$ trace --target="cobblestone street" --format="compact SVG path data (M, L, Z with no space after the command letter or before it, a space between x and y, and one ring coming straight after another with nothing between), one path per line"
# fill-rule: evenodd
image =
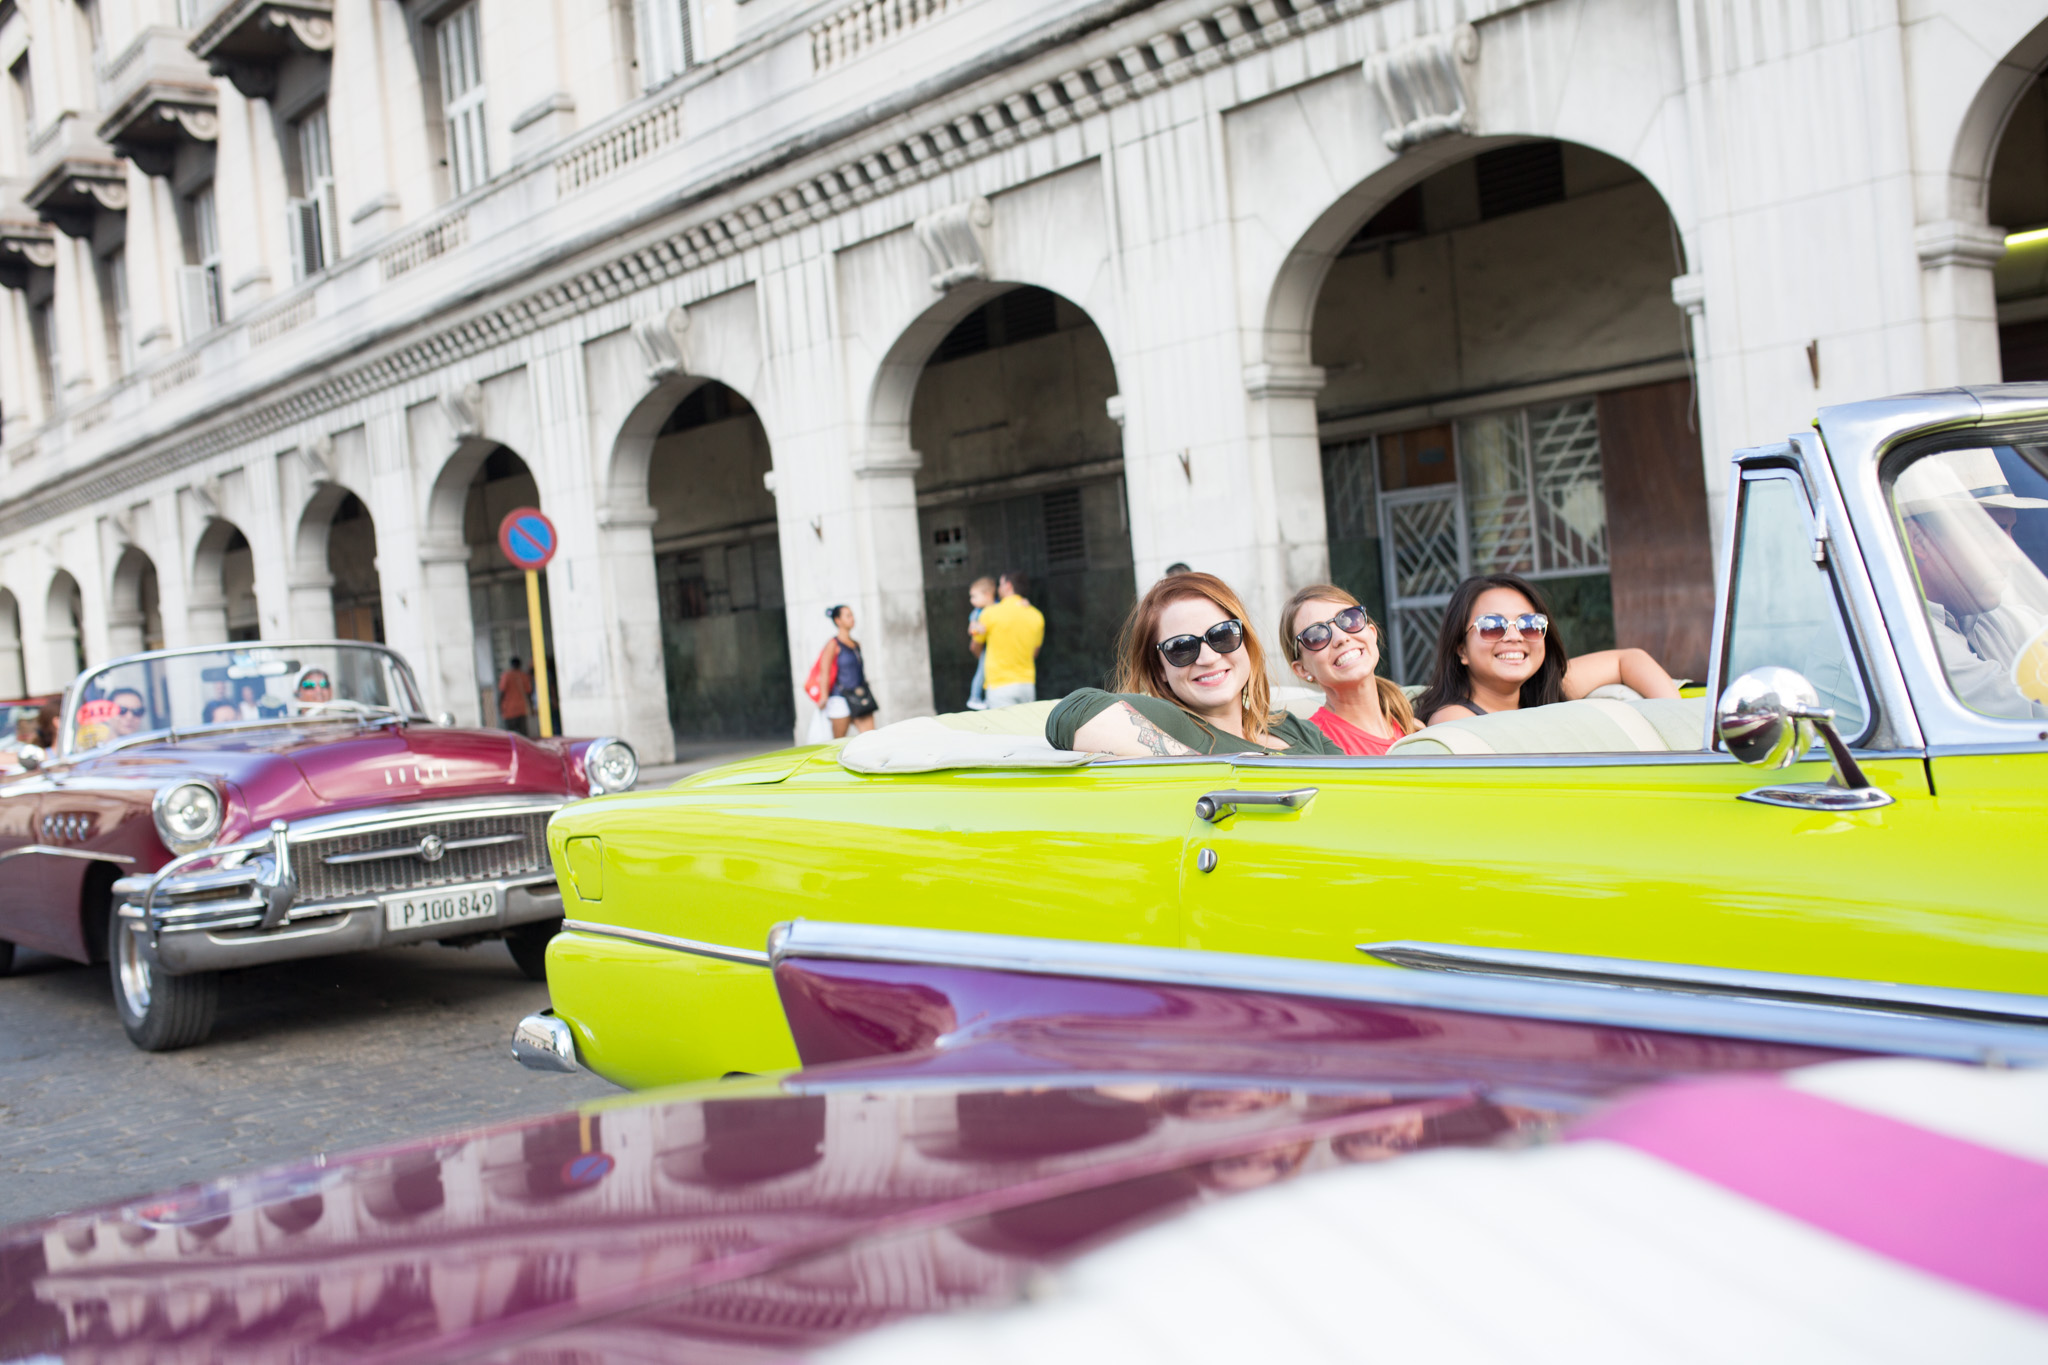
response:
M24 950L12 976L0 979L0 1225L280 1161L558 1109L617 1090L597 1077L530 1073L511 1060L508 1036L518 1017L547 1004L546 987L523 979L501 944L489 943L465 950L426 946L276 966L224 977L219 1025L208 1044L180 1052L147 1055L132 1048L115 1019L105 966L87 967Z

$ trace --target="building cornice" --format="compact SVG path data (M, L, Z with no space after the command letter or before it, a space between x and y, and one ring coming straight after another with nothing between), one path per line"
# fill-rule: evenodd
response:
M242 394L182 422L183 438L152 447L148 438L0 507L0 535L9 535L537 331L551 324L697 269L841 212L1388 3L1384 0L1304 0L1290 13L1268 0L1204 9L1201 2L1162 6L1154 0L1106 0L961 65L651 202L622 223L617 219L545 248L545 255L506 261L494 278L475 281L466 296L499 300L458 310L436 303L434 316L395 323L367 346L358 338L305 365L317 369L353 353L360 360L313 382L274 381L265 393ZM970 108L957 96L1086 39L1078 64L1044 79L1016 79ZM909 116L943 102L966 111L909 124ZM462 214L462 205L406 235L436 232ZM1529 0L1481 1L1482 17L1520 7ZM1158 9L1168 12L1145 33L1131 20ZM521 280L533 283L512 298L501 292ZM553 160L580 155L583 138ZM886 127L889 134L863 144L862 135Z

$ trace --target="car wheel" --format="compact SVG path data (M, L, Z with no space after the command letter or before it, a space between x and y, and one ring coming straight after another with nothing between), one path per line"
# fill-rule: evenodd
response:
M554 919L515 927L507 933L506 944L517 966L528 979L539 982L546 981L546 952L548 944L561 928L562 920Z
M110 923L108 958L116 1007L124 1030L137 1048L155 1053L195 1045L208 1037L214 1024L218 999L218 977L212 972L173 977L157 970L149 960L139 927L115 919Z
M15 944L5 940L0 940L0 978L10 974L13 966L15 954Z

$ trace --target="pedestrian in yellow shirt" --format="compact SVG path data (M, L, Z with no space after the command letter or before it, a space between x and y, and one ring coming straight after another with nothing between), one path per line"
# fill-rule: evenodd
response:
M999 709L1036 701L1035 659L1044 640L1044 616L1024 597L1025 579L1022 573L1010 570L998 580L998 601L982 610L972 629L975 639L983 644L985 695L989 709Z

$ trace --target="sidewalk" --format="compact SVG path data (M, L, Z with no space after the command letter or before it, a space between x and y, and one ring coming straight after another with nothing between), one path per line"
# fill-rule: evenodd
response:
M675 761L666 764L643 767L634 790L654 790L670 785L687 776L737 760L790 747L790 741L771 739L735 739L677 744Z

